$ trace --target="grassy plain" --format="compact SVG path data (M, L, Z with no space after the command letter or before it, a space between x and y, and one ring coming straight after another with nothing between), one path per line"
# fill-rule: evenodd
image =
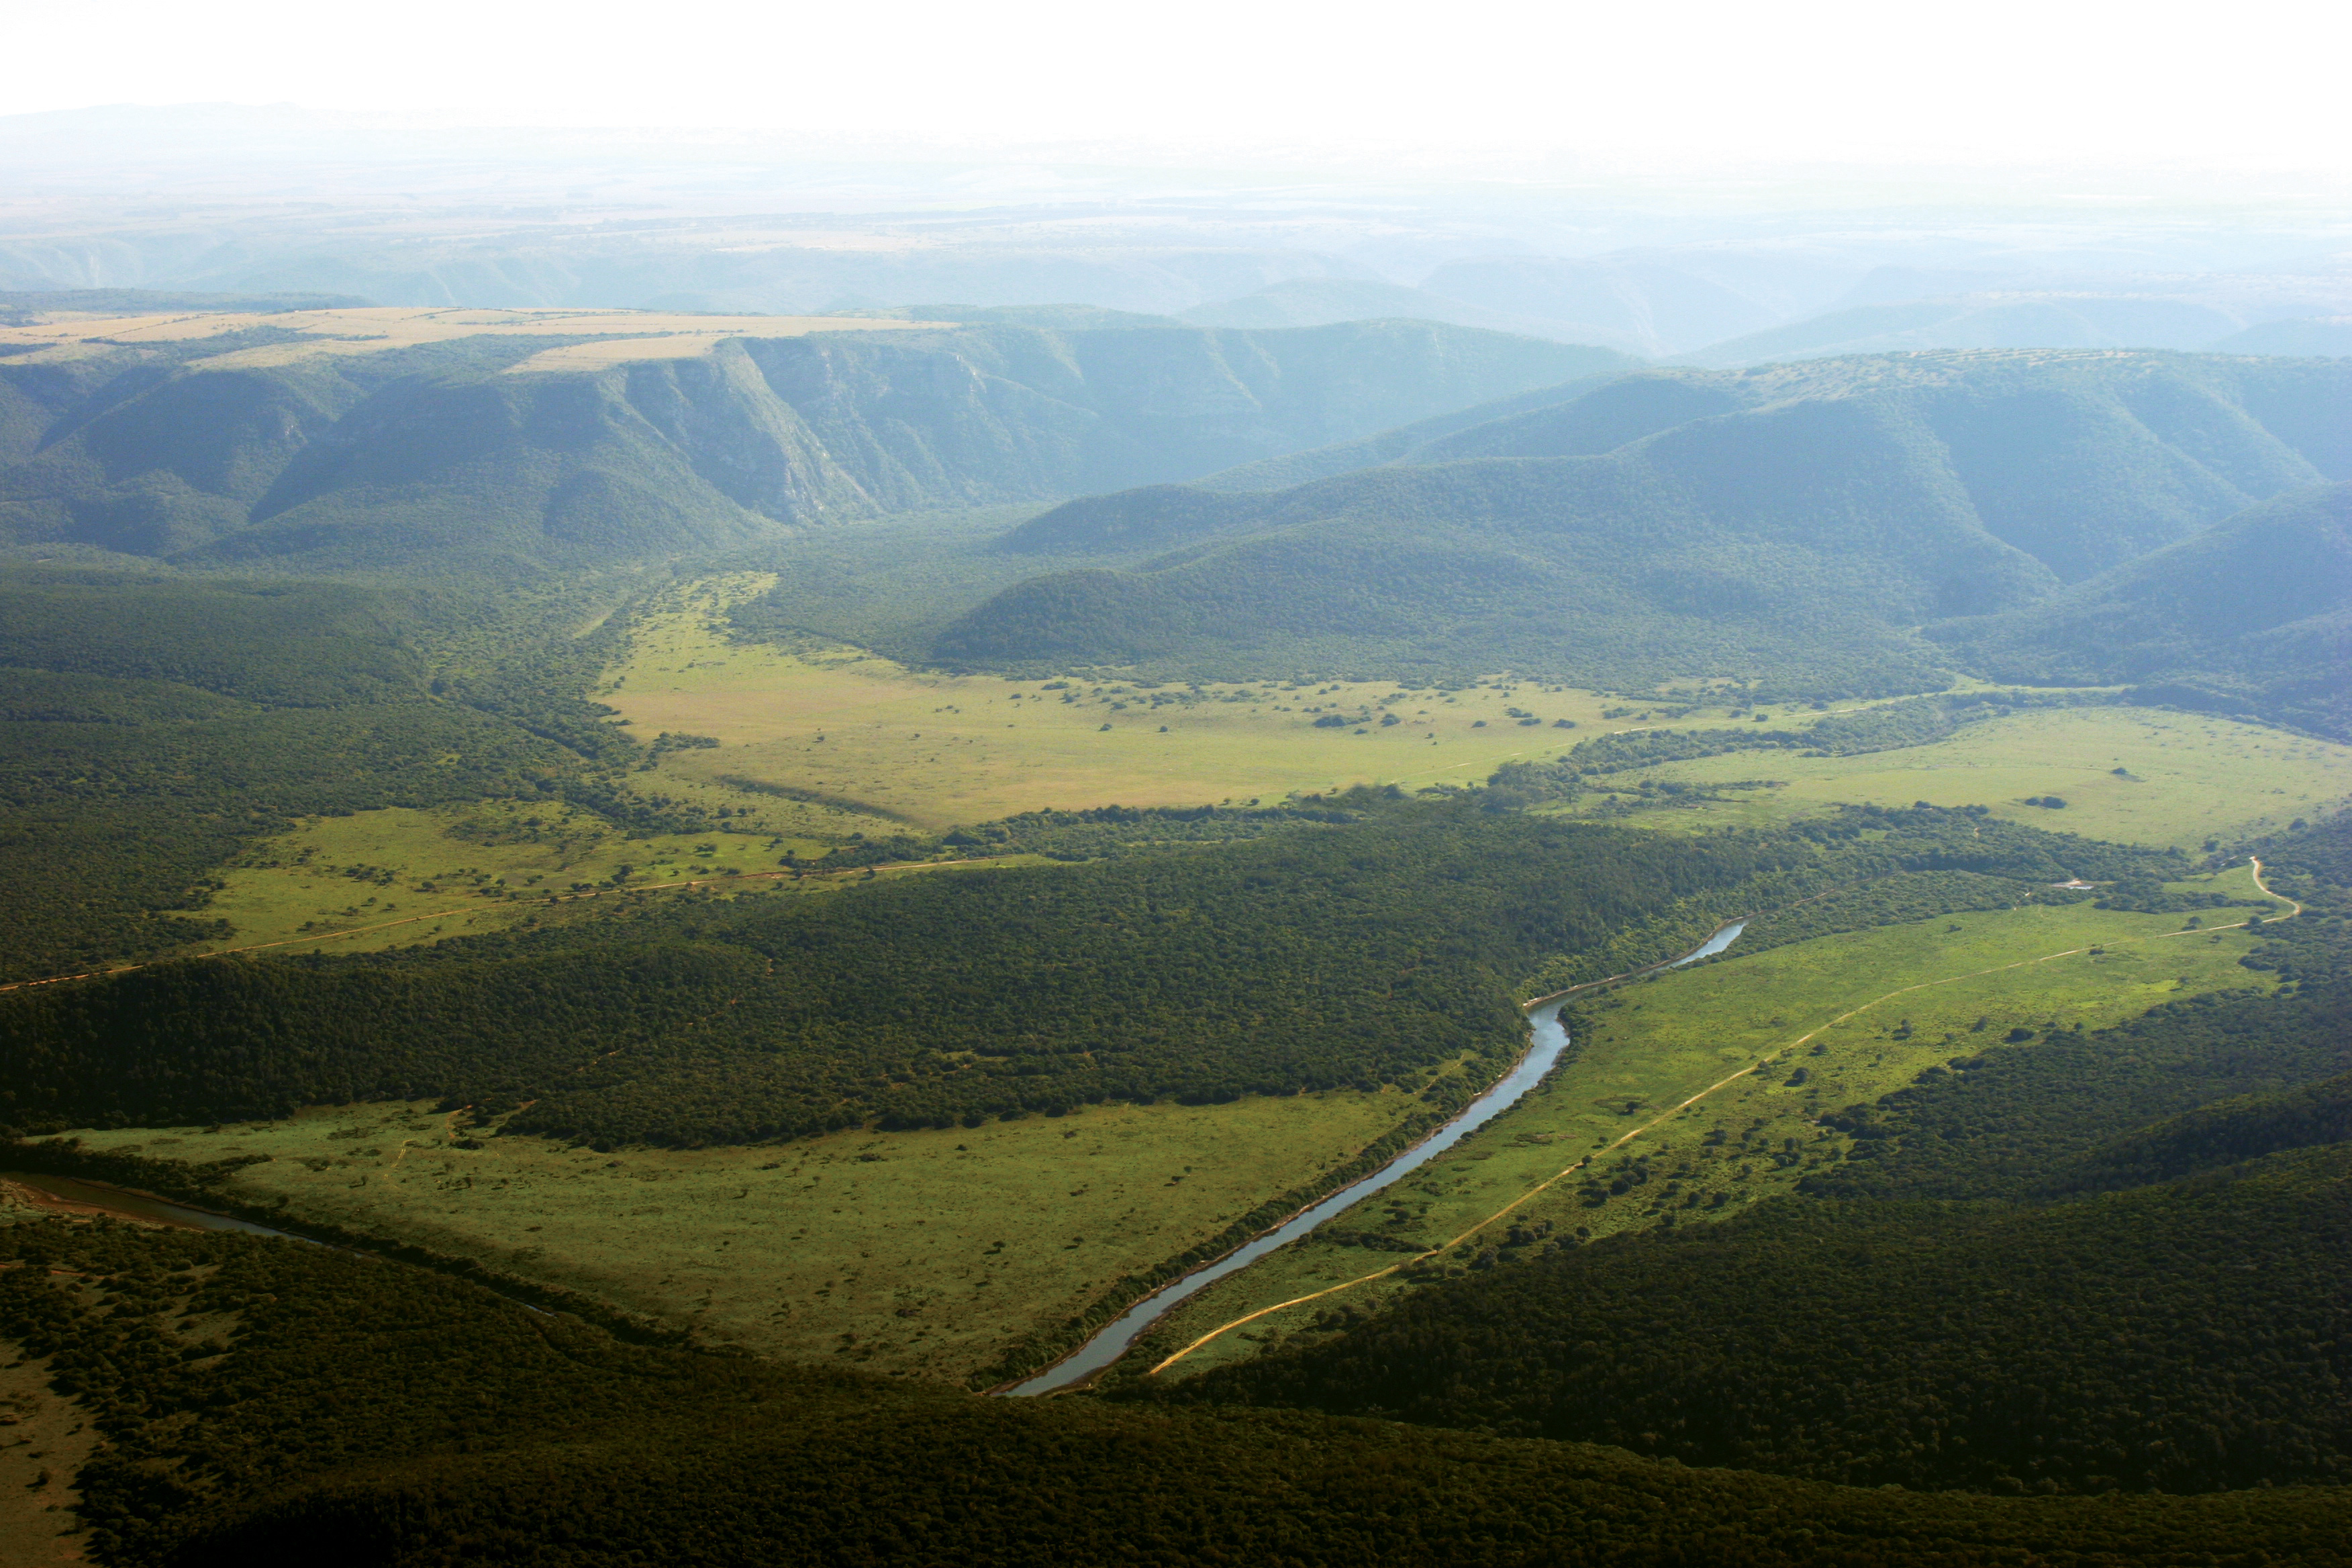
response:
M236 933L213 945L213 951L294 941L335 952L373 951L549 917L548 899L607 883L625 869L635 885L706 880L737 887L745 874L773 872L783 852L823 853L820 838L756 831L632 837L588 813L557 803L494 800L431 809L394 808L318 818L257 847L217 876L224 884L204 912L231 921Z
M728 316L610 309L517 309L356 307L264 313L179 310L124 316L47 311L37 322L0 328L0 347L14 351L13 363L47 363L91 356L116 348L198 342L260 328L303 334L302 340L226 352L199 362L212 369L250 368L288 363L314 356L362 354L471 337L605 337L612 341L548 350L512 368L519 371L588 371L629 360L699 356L729 337L789 337L818 332L936 327L946 324L862 317Z
M731 780L783 789L871 813L864 826L892 820L934 829L1049 806L1192 805L1316 792L1359 784L1477 784L1505 761L1549 759L1596 735L1652 727L1740 729L1754 720L1704 707L1677 717L1608 694L1497 679L1457 689L1402 690L1386 682L1160 684L1104 679L1022 681L920 671L851 647L788 649L731 641L718 621L726 605L766 585L749 574L698 584L645 619L628 660L612 669L598 694L647 736L664 730L711 736L720 746L667 754L655 775L662 788L717 804L783 805ZM1608 776L1601 783L1629 791L1643 778L1712 784L1769 776L1785 787L1738 792L1693 813L1706 823L1783 821L1841 803L1985 805L2002 816L2105 838L2187 848L2315 816L2352 798L2352 748L2228 719L2152 709L2090 707L2023 712L1970 726L1933 744L1840 758L1747 751ZM836 811L799 826L812 834L842 830ZM2055 795L2069 803L2062 811L2023 804ZM1350 722L1318 729L1314 720L1335 713ZM1832 714L1871 706L1842 701Z
M1457 690L1402 690L1386 682L1160 684L1075 678L1050 682L925 672L847 647L795 651L730 640L717 621L725 605L766 585L751 576L701 584L643 621L631 653L596 692L646 737L666 731L713 737L720 746L667 753L656 775L662 788L744 803L759 798L731 778L857 804L882 819L943 828L1045 807L1187 805L1275 798L1363 784L1480 783L1504 761L1555 757L1586 736L1638 723L1601 718L1622 700L1530 682L1491 681ZM1349 723L1318 729L1315 720L1337 713Z
M1999 1047L2011 1029L2098 1028L2175 997L2273 982L2236 963L2253 944L2242 930L2183 931L2184 918L2100 910L2079 904L1974 912L1844 933L1705 963L1632 984L1589 1004L1575 1058L1502 1116L1398 1185L1368 1198L1332 1222L1339 1231L1381 1233L1424 1247L1447 1242L1590 1156L1593 1169L1559 1179L1511 1215L1511 1221L1587 1237L1714 1217L1789 1188L1807 1173L1843 1157L1850 1141L1814 1124L1820 1114L1885 1095L1954 1057ZM1332 1244L1318 1234L1205 1290L1174 1312L1134 1357L1139 1369L1243 1314L1365 1274L1408 1256ZM1367 1310L1405 1284L1392 1277L1228 1332L1179 1363L1171 1376L1245 1356L1301 1330L1320 1309L1343 1303ZM1582 1177L1596 1171L1606 1180L1646 1153L1647 1180L1595 1208L1579 1195ZM2175 883L2178 889L2260 898L2246 868ZM1743 1068L1768 1059L1774 1068L1722 1084ZM2208 925L2242 919L2244 911L2206 913ZM1468 1256L1501 1238L1498 1226L1474 1243ZM1681 1102L1722 1083L1687 1110Z
M1186 1251L1266 1199L1307 1182L1384 1135L1413 1103L1397 1093L1332 1092L1207 1106L1117 1106L943 1131L848 1132L781 1146L604 1153L531 1138L468 1136L464 1115L437 1115L430 1102L362 1104L309 1110L279 1122L204 1130L80 1131L89 1145L202 1162L258 1152L272 1158L238 1173L232 1190L261 1204L284 1198L286 1213L414 1242L598 1298L759 1351L799 1359L842 1358L878 1371L960 1381L991 1365L1010 1344L1078 1312L1115 1279Z
M1972 725L1932 744L1843 757L1808 757L1787 752L1736 752L1611 776L1606 782L1628 788L1643 777L1705 784L1763 777L1787 781L1786 788L1741 792L1734 801L1707 806L1712 821L1771 821L1816 813L1833 801L1905 806L1921 799L1940 805L1985 805L1998 816L2105 839L2195 850L2203 843L2284 827L2297 817L2315 818L2352 800L2352 747L2230 719L2154 709L2088 707L2021 712ZM2063 810L2030 805L2027 799L2055 795L2068 803Z

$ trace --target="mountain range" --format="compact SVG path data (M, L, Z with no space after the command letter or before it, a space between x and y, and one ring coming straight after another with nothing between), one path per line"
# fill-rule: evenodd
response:
M1615 353L1434 324L1391 321L1276 331L1232 331L1085 311L973 311L961 326L721 339L704 353L539 369L534 355L573 338L491 336L330 354L310 336L259 324L221 340L99 348L60 360L41 350L0 362L0 538L13 543L79 545L204 566L268 560L325 569L592 562L734 548L808 524L918 510L1038 500L1192 477L1633 362Z
M1598 687L1643 689L1675 677L1735 678L1782 697L1931 689L1949 681L1954 647L1918 634L1921 626L2021 611L2195 536L2256 503L2352 475L2352 363L2158 353L1993 352L1851 358L1733 372L1655 370L1581 385L1465 427L1449 420L1180 486L1154 487L1064 505L1005 534L997 549L1064 558L1098 552L1105 564L1055 571L1000 591L939 634L933 655L950 664L1008 668L1086 663L1210 671L1238 661L1432 674L1507 668ZM2335 605L2352 585L2321 573L2313 591ZM1295 482L1317 466L1364 465Z

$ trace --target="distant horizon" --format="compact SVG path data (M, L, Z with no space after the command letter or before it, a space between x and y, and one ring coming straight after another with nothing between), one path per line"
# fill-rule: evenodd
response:
M2180 200L2289 204L2309 210L2336 185L2352 210L2352 147L2301 163L2177 153L2156 157L2032 158L1959 147L1776 153L1739 147L1446 143L1104 133L1089 137L686 120L560 120L460 108L333 107L285 99L210 99L119 100L0 110L0 133L125 130L142 119L199 128L210 120L224 136L265 140L273 129L336 132L357 137L533 141L586 153L679 153L691 149L786 151L810 160L984 166L1023 162L1082 169L1286 175L1339 185L1487 187L1496 190L1638 185L1654 195L1669 190L1753 203L1768 197L1756 182L1800 185L1906 185L1906 205L1957 195L1937 185L2011 187L1977 199L2084 207ZM190 155L196 148L146 148L147 156ZM2249 175L2282 189L2248 191ZM330 156L313 146L288 151Z
M0 85L0 118L119 106L285 108L378 128L788 135L919 149L1268 167L1403 169L1438 175L1568 168L1631 174L1861 170L2158 179L2224 173L2341 177L2350 151L2331 79L2349 26L2342 16L2271 2L2236 9L2224 23L2200 9L2001 1L1961 15L1819 0L1769 14L1716 0L1665 15L1490 1L1452 12L1441 26L1404 5L1250 7L1223 0L1171 17L1036 0L980 15L929 0L844 13L718 0L665 36L617 6L585 6L552 30L536 7L424 0L391 27L363 15L324 16L284 0L239 0L200 16L146 0L94 12L60 6L17 20L17 58L42 63Z

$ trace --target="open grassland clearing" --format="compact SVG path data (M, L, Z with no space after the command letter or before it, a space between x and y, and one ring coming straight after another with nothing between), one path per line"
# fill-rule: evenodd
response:
M1554 758L1588 735L1642 725L1653 711L1600 693L1499 679L1456 689L1402 689L1391 682L1266 680L1243 683L1169 683L1076 677L1036 681L921 671L847 646L794 651L730 639L717 621L725 605L766 585L749 574L701 584L641 619L631 653L596 690L647 740L661 731L708 736L719 745L667 752L656 773L660 788L748 801L766 788L864 809L876 817L937 828L1052 807L1181 805L1278 798L1364 784L1478 784L1505 761ZM1738 722L1691 714L1682 723Z
M47 311L37 323L0 327L0 353L10 352L11 363L34 363L88 357L112 350L184 343L264 329L302 334L302 340L235 349L195 362L212 369L250 368L283 364L322 354L362 354L473 337L604 337L614 341L551 349L511 368L518 371L588 371L631 360L700 356L729 337L793 337L816 332L921 328L952 324L861 317L732 316L605 309L515 309L353 307L278 312L176 311L111 316Z
M1549 1181L1551 1184L1438 1266L1454 1271L1491 1262L1516 1226L1524 1245L1704 1220L1791 1188L1805 1173L1843 1158L1851 1141L1817 1124L1822 1115L1889 1093L1952 1061L1991 1048L2032 1049L2031 1038L2115 1024L2176 997L2273 983L2237 963L2255 942L2242 930L2183 931L2184 916L2128 913L2077 904L1962 913L1832 935L1663 973L1577 1003L1573 1058L1504 1115L1400 1184L1364 1200L1316 1233L1190 1300L1138 1345L1129 1370L1139 1370L1242 1315L1356 1278L1458 1237ZM1171 1376L1239 1358L1307 1328L1318 1310L1343 1304L1368 1310L1407 1282L1392 1276L1228 1331L1180 1362ZM2246 868L2173 883L2176 890L2261 898ZM2207 910L2208 925L2245 916ZM1675 1107L1721 1083L1686 1110Z
M617 878L637 886L708 879L720 888L748 873L774 872L783 853L822 854L821 840L744 832L653 835L629 833L565 803L493 800L430 809L390 808L319 818L257 846L219 874L220 888L205 911L236 927L214 950L297 939L359 927L375 928L320 943L326 952L362 952L508 926L545 916L548 898L614 886Z
M1764 777L1786 782L1783 788L1748 791L1706 805L1709 821L1768 823L1814 813L1836 802L1901 806L1918 801L1947 806L1981 804L2001 817L2108 840L2191 849L2316 818L2352 800L2352 747L2258 724L2167 710L2095 706L2022 711L1969 725L1932 744L1844 756L1811 757L1786 751L1751 751L1664 764L1594 780L1597 785L1632 792L1643 778L1705 785ZM2063 808L2028 804L2056 796Z
M262 1154L223 1189L247 1203L283 1203L285 1215L416 1244L584 1294L769 1354L859 1363L870 1370L961 1381L992 1364L1009 1345L1076 1314L1121 1276L1148 1269L1211 1237L1272 1195L1310 1182L1384 1135L1418 1103L1399 1092L1335 1091L1206 1106L1128 1105L939 1131L841 1133L779 1146L603 1152L525 1137L488 1136L425 1102L362 1104L310 1110L279 1122L225 1128L80 1131L86 1146L199 1163Z

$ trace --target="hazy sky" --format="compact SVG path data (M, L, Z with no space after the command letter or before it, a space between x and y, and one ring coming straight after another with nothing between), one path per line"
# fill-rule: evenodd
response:
M90 0L76 5L13 0L0 113L119 103L280 103L467 123L808 128L979 143L1135 144L1287 158L1423 149L1440 160L1570 154L1675 163L1685 158L1900 163L1924 158L2011 165L2192 164L2342 172L2352 165L2352 121L2341 94L2352 7L2321 3L2032 0L1639 4L1213 0L1154 6L1050 0L642 4L409 0L396 5L325 5L314 0Z

